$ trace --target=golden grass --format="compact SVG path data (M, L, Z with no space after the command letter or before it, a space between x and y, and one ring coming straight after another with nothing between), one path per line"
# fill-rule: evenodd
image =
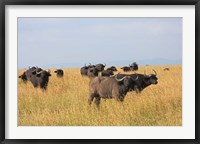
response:
M63 78L57 78L54 72L53 74L54 69L51 69L52 75L50 78L47 91L44 92L38 88L36 90L29 81L26 85L18 78L18 125L21 126L182 126L182 65L169 65L167 66L149 66L139 67L139 71L136 73L144 73L145 69L147 74L153 73L152 69L156 70L158 74L158 85L152 85L143 90L141 94L137 94L134 92L130 92L127 94L123 103L118 102L112 99L106 100L101 99L100 110L98 110L94 104L90 107L88 104L89 91L88 90L89 78L81 76L79 68L65 68L64 71L65 74ZM163 71L163 67L169 67L171 71ZM20 75L24 70L19 70ZM120 72L123 72L118 68ZM132 71L127 73L133 73Z

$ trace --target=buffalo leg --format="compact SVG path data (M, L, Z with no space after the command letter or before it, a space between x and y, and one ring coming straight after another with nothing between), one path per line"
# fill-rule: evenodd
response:
M95 96L95 103L98 108L99 108L101 97L97 96L96 98Z
M94 92L93 94L91 94L88 100L89 105L91 105L93 100L95 96Z

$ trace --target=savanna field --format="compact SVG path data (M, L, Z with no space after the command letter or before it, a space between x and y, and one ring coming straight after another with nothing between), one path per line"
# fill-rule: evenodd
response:
M46 91L42 91L40 88L35 89L30 82L24 84L21 79L18 79L18 126L182 126L182 65L167 65L165 66L141 66L137 72L144 74L144 70L148 75L154 73L152 69L156 70L158 79L158 85L152 85L143 90L140 94L136 94L134 91L127 94L123 103L117 102L115 99L101 100L100 109L97 109L94 103L90 106L88 105L89 89L89 83L90 79L87 77L82 77L80 74L80 68L64 68L64 78L57 78L54 72L55 69L50 69L52 75L49 80L48 86ZM171 71L163 71L164 67L169 67ZM118 67L117 67L118 71L114 73L117 74L118 72L125 73ZM18 75L22 74L24 70L19 70ZM127 75L135 72L126 72Z

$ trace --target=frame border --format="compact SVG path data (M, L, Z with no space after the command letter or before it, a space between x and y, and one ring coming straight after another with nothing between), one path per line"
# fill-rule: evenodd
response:
M198 85L199 85L199 79L197 74L199 73L199 67L198 63L200 59L199 57L200 41L199 42L200 36L200 0L122 0L93 0L57 0L59 1L51 0L42 0L38 1L30 0L0 0L0 12L1 10L0 23L1 27L0 28L0 41L1 45L0 54L1 61L0 66L1 71L0 72L0 80L1 84L0 91L1 92L0 99L0 143L14 143L18 144L25 143L39 143L37 144L46 143L51 143L49 144L58 143L67 143L71 144L80 143L89 143L108 144L113 143L120 144L118 143L128 144L135 143L139 144L150 143L155 144L159 143L174 144L200 144L200 137L199 133L200 129L199 120L200 122L200 116L199 111L200 109ZM112 139L25 139L5 139L5 9L6 5L195 5L195 55L196 59L195 60L195 68L196 66L195 73L195 80L196 78L195 85L195 139L137 139L118 139L120 140Z

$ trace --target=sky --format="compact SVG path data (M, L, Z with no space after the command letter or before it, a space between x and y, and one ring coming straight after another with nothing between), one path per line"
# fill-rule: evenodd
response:
M30 66L34 66L54 68L75 67L80 67L90 63L94 64L101 63L108 65L114 65L119 66L124 65L128 65L134 61L140 65L149 64L153 65L160 64L182 64L182 18L18 18L18 68L26 68Z

